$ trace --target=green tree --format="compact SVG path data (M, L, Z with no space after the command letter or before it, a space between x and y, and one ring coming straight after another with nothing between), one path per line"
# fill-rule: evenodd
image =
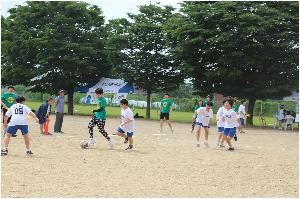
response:
M130 20L124 19L111 20L107 26L109 33L108 40L110 52L110 59L116 67L114 72L129 82L133 83L143 90L147 93L147 106L146 117L150 119L150 97L152 93L163 91L169 91L179 86L179 84L183 82L183 77L180 73L178 62L175 56L170 55L171 44L164 29L164 25L172 15L174 8L169 6L161 7L158 5L145 5L139 7L139 14L128 14Z
M253 108L256 100L271 97L277 97L289 95L292 91L298 87L298 55L299 43L298 39L299 33L298 14L299 2L213 2L209 3L193 2L187 2L182 5L182 15L178 15L172 19L168 25L168 32L176 43L173 53L177 55L183 62L184 71L190 76L195 87L199 92L204 94L214 92L242 98L247 98L249 101L248 110L252 116L248 118L248 123L252 125Z
M10 15L6 18L2 17L2 59L2 82L12 84L22 84L31 87L31 91L43 91L53 94L62 88L66 90L68 95L68 113L73 115L73 96L75 87L95 82L110 72L105 47L106 34L104 24L104 19L100 8L81 2L53 1L49 2L45 1L33 2L28 1L26 6L18 6L9 10Z

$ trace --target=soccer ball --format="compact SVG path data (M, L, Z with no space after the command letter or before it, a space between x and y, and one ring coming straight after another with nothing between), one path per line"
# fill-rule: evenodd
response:
M86 140L82 140L80 144L81 148L83 149L87 148L89 144L88 143Z

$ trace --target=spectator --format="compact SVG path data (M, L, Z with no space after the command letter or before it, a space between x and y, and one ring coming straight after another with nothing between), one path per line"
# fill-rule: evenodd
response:
M277 117L279 124L278 130L280 128L284 129L283 128L282 124L285 122L285 114L286 110L284 109L284 105L280 105L280 109L278 113Z
M63 133L61 129L62 129L63 118L64 114L64 90L60 90L59 93L59 97L58 95L55 99L56 111L56 119L54 127L54 132L57 133Z

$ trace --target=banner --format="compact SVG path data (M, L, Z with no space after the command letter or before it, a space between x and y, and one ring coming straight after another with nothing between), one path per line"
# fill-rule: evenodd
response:
M114 98L112 102L115 103L119 104L119 103L122 99L126 99L128 94L129 93L116 93Z

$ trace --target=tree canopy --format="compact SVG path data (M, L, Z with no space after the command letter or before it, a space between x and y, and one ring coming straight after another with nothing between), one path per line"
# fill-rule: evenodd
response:
M98 81L103 76L109 73L110 68L107 59L107 53L105 47L106 32L104 25L104 18L100 8L81 2L54 1L48 2L32 2L28 1L26 5L13 8L9 10L10 15L6 18L2 18L2 58L2 82L12 84L21 84L31 86L31 90L36 91L45 91L49 93L55 93L59 89L63 88L68 91L69 113L73 114L73 95L75 87Z

